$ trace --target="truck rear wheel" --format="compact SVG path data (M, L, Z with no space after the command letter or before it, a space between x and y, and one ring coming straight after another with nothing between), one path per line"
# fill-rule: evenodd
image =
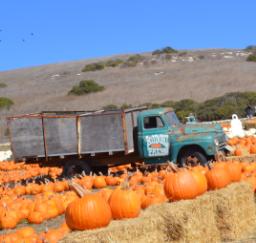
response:
M64 167L64 176L69 177L71 177L75 175L76 174L82 174L80 173L90 174L91 170L92 171L90 166L84 161L78 160L74 160L76 161L70 161L66 162L65 166Z
M184 151L183 151L179 157L178 162L180 167L188 166L205 165L209 162L208 161L206 157L203 152L196 150L192 149L188 149Z

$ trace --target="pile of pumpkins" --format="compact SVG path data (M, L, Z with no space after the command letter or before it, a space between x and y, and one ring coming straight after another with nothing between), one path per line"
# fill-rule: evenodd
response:
M62 168L56 167L40 167L39 164L32 164L16 163L12 161L7 161L9 162L0 162L0 183L18 182L18 181L30 179L30 178L40 176L47 175L51 177L52 178L56 178L62 174Z
M91 229L108 226L112 219L117 220L138 217L141 210L153 204L162 203L168 201L174 201L188 199L193 199L209 190L215 190L225 187L231 183L240 181L241 179L246 180L252 184L254 191L256 178L245 172L249 169L250 164L242 164L238 162L219 162L212 164L210 168L206 167L198 166L190 168L184 168L180 169L174 168L175 171L164 170L157 172L157 171L144 175L138 171L122 183L122 185L109 192L107 198L98 193L87 193L79 187L76 189L81 197L69 204L65 213L66 221L67 225L73 230L80 230Z
M236 137L229 139L227 143L232 147L233 147L234 150L232 155L238 156L242 156L252 154L256 154L256 137L254 136L249 136L241 138L237 137Z
M67 207L71 202L77 198L76 192L70 191L61 194L52 192L49 191L41 194L37 195L32 199L13 195L11 196L3 196L0 201L0 229L12 229L16 227L21 221L26 220L32 224L41 224L45 220L51 219L56 217L64 213Z
M20 228L14 232L9 233L2 235L0 235L0 242L9 243L21 242L24 243L43 243L47 242L52 243L56 243L60 240L67 234L71 231L64 221L58 228L46 229L45 231L38 233L34 230L34 228L29 226Z
M217 162L213 163L207 167L199 166L184 168L178 168L171 164L165 169L159 171L147 172L143 173L139 170L133 173L125 171L122 175L118 176L110 175L82 175L69 180L47 182L41 185L34 182L24 186L17 184L13 189L9 188L2 189L0 192L0 228L5 229L13 229L20 221L25 219L32 224L40 224L45 220L57 217L59 215L65 214L65 225L66 233L70 230L80 230L93 229L107 226L113 220L119 220L138 217L141 211L152 205L167 202L171 202L180 200L193 199L209 190L214 190L222 188L233 182L237 182L241 180L247 181L252 185L254 192L256 189L256 163L243 163L232 161L227 162ZM32 237L39 237L31 233ZM14 233L10 233L12 238ZM29 198L25 195L30 195Z

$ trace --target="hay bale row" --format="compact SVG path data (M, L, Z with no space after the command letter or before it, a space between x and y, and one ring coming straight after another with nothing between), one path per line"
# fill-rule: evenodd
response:
M255 162L256 160L256 155L252 154L248 155L240 156L231 156L225 157L225 160L228 161L232 161L247 162Z
M256 211L253 191L251 187L248 183L242 182L244 183L236 183L232 184L226 188L212 192L209 192L215 209L216 221L217 226L219 230L220 234L222 240L233 240L242 239L247 237L255 230L256 222Z
M136 242L142 243L165 242L219 242L223 240L234 240L244 238L255 230L256 215L254 199L254 195L249 184L245 183L234 183L226 188L216 191L210 192L193 200L187 200L171 203L167 203L153 206L142 212L139 218L119 221L112 221L108 227L96 230L78 231L70 233L62 242L114 243L115 242L125 243Z

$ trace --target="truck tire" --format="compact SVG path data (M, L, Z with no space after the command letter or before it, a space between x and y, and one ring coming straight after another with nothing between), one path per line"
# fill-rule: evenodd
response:
M75 160L73 161L69 161L65 163L64 170L64 176L69 177L71 177L76 174L80 174L84 172L84 173L88 175L92 170L90 166L85 161L79 160Z
M184 151L183 151L179 157L178 162L179 166L182 167L190 165L194 166L199 165L203 165L203 166L208 164L208 162L207 158L204 154L203 152L193 149L188 149Z

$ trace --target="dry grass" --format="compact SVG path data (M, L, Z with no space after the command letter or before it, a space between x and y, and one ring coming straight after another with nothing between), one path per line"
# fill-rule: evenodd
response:
M256 74L255 64L246 62L246 57L235 57L231 59L217 58L211 58L212 53L219 55L225 51L236 51L234 50L204 50L200 51L188 51L187 56L196 57L203 55L208 58L190 63L182 61L174 63L165 60L159 61L153 65L141 65L131 68L122 68L118 67L105 69L100 71L82 73L81 71L85 64L97 61L104 61L104 59L95 60L88 60L47 65L31 68L0 72L0 80L8 85L6 88L0 90L0 96L6 96L14 100L15 104L8 113L14 114L28 112L35 112L43 110L70 110L74 109L78 110L95 109L100 108L108 104L113 104L120 105L124 103L131 104L139 104L147 102L161 102L167 100L178 100L186 98L190 98L200 101L221 95L228 92L255 90L256 86L255 78ZM92 79L101 85L103 85L107 88L102 92L80 97L70 97L66 95L73 85L84 79ZM154 75L158 72L163 72L163 75ZM151 58L151 54L142 54Z

